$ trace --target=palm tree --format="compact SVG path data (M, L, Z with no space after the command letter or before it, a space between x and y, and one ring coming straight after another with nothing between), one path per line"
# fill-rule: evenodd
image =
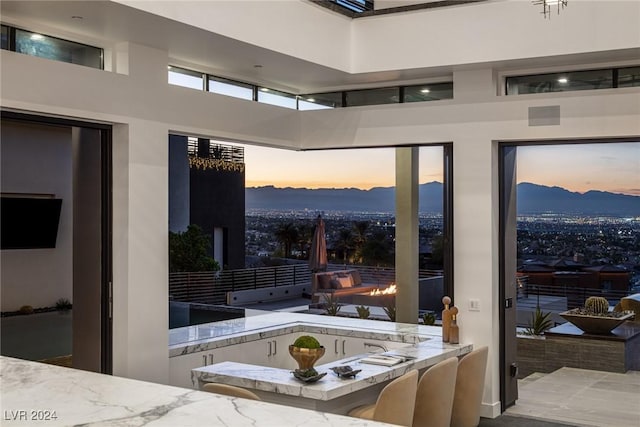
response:
M339 233L339 237L336 243L336 249L342 252L344 265L346 264L348 256L348 252L351 250L353 242L353 238L351 230L347 229L342 229Z
M362 263L363 261L362 251L367 239L366 234L370 223L367 221L354 221L353 228L355 233L354 242L355 252L354 257L357 263Z
M280 242L283 248L285 259L290 257L293 244L298 241L298 230L292 222L288 222L280 225L280 227L276 230L275 235L276 239Z
M308 255L312 240L315 227L311 227L307 224L301 224L298 228L298 236L297 243L300 250L302 259L308 259Z

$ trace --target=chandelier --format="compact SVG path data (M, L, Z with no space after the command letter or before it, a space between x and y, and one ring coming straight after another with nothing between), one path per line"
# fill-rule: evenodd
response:
M545 18L549 17L550 20L551 14L552 7L557 8L557 14L559 14L561 9L564 9L565 6L567 6L568 0L534 0L531 2L535 5L543 5L543 12L541 12Z

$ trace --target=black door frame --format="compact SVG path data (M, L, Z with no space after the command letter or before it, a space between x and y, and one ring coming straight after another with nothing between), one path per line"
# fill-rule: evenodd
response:
M505 172L506 161L505 156L508 149L516 149L520 146L567 145L589 144L620 143L636 142L640 141L640 136L634 137L602 138L598 139L590 138L578 138L567 140L560 139L546 140L533 140L499 141L499 200L499 266L499 297L500 305L499 310L500 340L499 344L500 350L499 370L500 376L500 396L502 413L509 406L516 402L509 398L507 382L513 376L517 374L517 366L507 359L505 351L508 345L508 334L514 334L513 330L508 332L505 322L508 314L506 304L509 282L505 276L506 254L504 239L508 233L506 229L508 222L506 215L507 206L510 201L506 199ZM514 315L517 308L517 302L514 298L512 308ZM515 397L517 400L517 381L516 383ZM517 158L513 161L517 163Z
M101 262L101 358L100 364L102 373L112 374L113 363L112 348L112 279L113 275L112 256L112 156L113 133L111 125L64 118L45 116L34 114L1 110L0 115L1 120L9 120L27 123L85 128L99 130L101 135L101 200L102 204L101 237L101 249L102 253Z

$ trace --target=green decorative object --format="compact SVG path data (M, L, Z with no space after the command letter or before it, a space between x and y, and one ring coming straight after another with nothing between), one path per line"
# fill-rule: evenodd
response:
M293 345L295 347L301 348L316 349L321 347L319 341L315 338L311 336L305 335L298 337L295 341Z
M585 302L585 310L590 313L597 314L601 314L609 312L609 304L607 298L601 297L592 296L587 298Z
M299 371L306 371L312 369L316 361L324 355L325 349L316 338L306 335L305 336L301 336L293 343L295 344L289 346L289 353L296 361L299 367Z

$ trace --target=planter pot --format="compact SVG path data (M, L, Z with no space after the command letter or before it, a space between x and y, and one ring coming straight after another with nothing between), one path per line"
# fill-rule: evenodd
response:
M603 335L610 334L612 330L634 316L634 314L630 313L617 317L612 317L578 314L573 310L570 310L559 314L560 316L580 329L584 332L590 334Z
M324 347L313 349L296 347L290 344L289 349L290 355L295 359L298 364L300 370L305 370L313 368L314 364L324 355L325 351Z

